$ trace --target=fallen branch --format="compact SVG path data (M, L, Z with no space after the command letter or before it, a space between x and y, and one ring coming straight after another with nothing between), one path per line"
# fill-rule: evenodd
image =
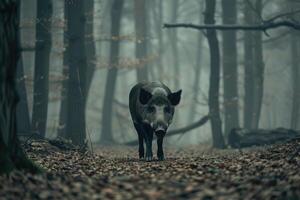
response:
M253 146L259 146L268 145L280 142L282 142L294 139L299 139L300 137L300 133L294 130L281 128L270 130L265 130L261 129L255 130L250 130L238 128L234 128L236 129L232 129L232 130L228 136L228 144L233 148L241 148Z
M190 28L200 30L243 30L262 31L266 31L269 29L274 29L280 27L287 27L292 28L296 30L300 30L300 24L285 20L281 21L275 22L264 22L263 24L253 25L229 25L231 24L225 25L197 25L189 23L182 23L170 24L168 23L164 24L164 28Z
M182 134L192 130L201 126L205 124L210 118L210 116L208 115L205 116L200 119L200 120L193 123L185 127L176 129L174 130L170 130L172 131L167 132L166 137L173 136L173 135ZM136 141L133 141L125 143L125 145L127 145L131 146L136 145L138 144L138 140L134 140Z

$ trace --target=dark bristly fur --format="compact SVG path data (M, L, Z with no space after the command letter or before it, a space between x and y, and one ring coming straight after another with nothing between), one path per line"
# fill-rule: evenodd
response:
M129 106L132 119L136 130L138 135L139 143L139 155L140 159L144 159L144 140L146 144L146 161L151 161L153 156L152 155L152 145L153 133L155 133L157 137L157 143L158 147L157 156L159 160L164 160L164 155L162 145L164 136L168 128L172 121L174 113L175 106L179 104L181 95L181 90L172 94L171 90L167 86L159 82L143 82L135 85L131 90L129 96Z

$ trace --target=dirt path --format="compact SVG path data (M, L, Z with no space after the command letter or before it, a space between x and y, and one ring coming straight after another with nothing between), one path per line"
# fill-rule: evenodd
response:
M262 149L249 150L241 152L229 150L225 151L219 151L208 149L203 150L199 147L194 147L187 149L166 149L167 160L162 162L155 161L151 162L144 162L137 159L136 148L120 147L102 147L96 150L97 154L83 153L74 150L68 151L63 151L45 142L33 142L27 149L29 156L47 170L46 175L33 175L15 172L9 177L4 176L0 177L0 199L7 199L135 199L300 199L300 159L299 152L294 156L292 156L300 146L300 140L282 145L276 145Z

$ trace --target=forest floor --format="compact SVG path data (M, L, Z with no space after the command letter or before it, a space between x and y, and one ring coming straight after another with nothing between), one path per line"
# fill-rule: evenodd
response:
M215 150L198 146L186 148L166 148L166 160L160 162L155 160L151 162L139 161L137 157L137 148L120 146L102 147L97 148L93 154L87 152L83 153L76 149L69 149L63 150L45 141L32 141L24 147L30 158L47 171L39 176L17 171L8 176L0 176L0 199L173 199L300 199L300 155L299 151L300 141L295 140L287 143L269 146L262 148L254 148L243 150Z

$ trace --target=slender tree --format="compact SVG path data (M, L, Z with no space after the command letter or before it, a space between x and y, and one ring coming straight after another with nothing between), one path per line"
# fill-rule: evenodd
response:
M95 49L94 34L94 0L86 0L84 1L86 25L85 30L86 31L85 36L85 47L87 59L87 69L86 76L87 74L86 81L86 93L87 95L93 78L93 77L96 66L96 57L95 53L96 53Z
M254 68L253 57L254 57L253 52L253 32L251 31L245 31L244 34L244 87L245 92L244 101L244 127L248 129L250 129L252 124L252 119L253 119L252 115L253 107L253 100L254 90L253 85L254 77L253 66ZM253 24L253 10L249 9L249 5L245 4L244 8L245 18L244 20L246 24Z
M178 44L178 33L177 29L173 29L172 31L171 29L171 35L170 39L171 39L172 56L174 71L174 86L175 88L179 88L180 82L179 76L180 70L179 65L179 61ZM176 23L178 16L178 14L179 0L173 0L172 3L172 20L171 18L172 23Z
M16 118L16 107L18 100L18 94L17 94L15 78L16 74L17 63L19 59L19 32L18 34L19 22L18 17L19 1L15 0L8 0L4 1L0 1L0 73L0 115L0 174L8 173L14 169L25 170L36 172L39 170L26 156L21 147L17 137L16 126L17 125Z
M199 92L200 88L201 69L202 57L203 39L203 33L199 31L197 39L197 43L196 60L195 70L194 74L195 74L194 78L193 91L193 95L192 97L194 104L195 105L191 106L189 122L194 120L196 112L195 108L198 101ZM199 22L200 24L203 20L203 16L202 12L199 12ZM203 3L202 1L199 1L199 11L202 9Z
M232 128L239 127L238 104L238 86L237 79L238 75L237 60L237 46L236 31L232 30L232 31L222 31L223 41L222 51L223 53L223 76L224 104L223 102L224 110L224 115L225 134L228 135ZM222 14L223 24L237 24L237 0L230 0L228 1L222 1Z
M164 73L163 58L164 47L163 44L164 40L162 26L164 16L163 9L163 1L159 0L158 1L158 10L157 21L157 25L158 43L158 63L157 61L158 68L161 73L159 73L159 79L162 80L163 78Z
M28 105L27 92L25 85L25 78L23 64L21 56L20 57L18 62L17 71L17 90L20 97L20 100L16 110L17 114L17 130L18 134L24 135L24 134L28 135L31 134L31 127L29 111Z
M51 28L52 6L52 0L37 1L37 13L36 36L36 44L35 59L34 82L33 108L32 117L32 129L37 132L43 137L45 136L46 132L47 115L48 105L48 87L49 61L51 46Z
M139 62L139 66L137 69L137 78L138 82L148 80L148 68L146 58L147 60L147 22L146 5L146 1L144 0L134 0L135 23L136 41L136 48L135 52L137 58Z
M300 82L299 78L300 72L300 61L299 57L300 49L299 50L300 44L300 39L297 33L293 32L290 36L290 46L291 52L292 80L292 85L293 91L292 102L291 121L291 128L293 129L297 129L300 127L298 126L299 120L299 116L300 104L299 106L300 100Z
M262 33L257 31L255 32L251 31L247 31L245 34L245 41L244 45L245 51L245 91L244 114L244 124L245 128L251 129L257 129L259 125L260 114L262 105L263 93L264 69L263 54L262 37ZM261 22L262 6L262 0L255 0L253 5L249 6L249 2L245 3L245 20L246 24L258 24ZM250 7L254 7L254 9Z
M217 37L216 30L207 30L207 38L209 46L210 52L210 66L209 91L209 109L211 126L212 130L213 146L217 148L224 148L225 145L222 133L222 124L220 116L219 100L220 66L220 54L219 45ZM204 23L210 25L215 23L215 16L214 18L215 13L216 1L214 0L206 0L206 6Z
M63 67L62 74L63 78L61 86L62 87L61 92L61 102L59 114L59 123L57 132L58 136L65 138L66 136L66 131L67 111L67 102L68 104L67 96L67 92L69 75L68 50L68 36L67 29L68 28L64 27L64 49L65 49L63 53ZM64 3L64 22L66 22L68 21L67 17L68 17L67 13L68 11L67 7Z
M292 97L291 118L291 128L297 130L299 129L300 111L300 78L299 80L300 74L300 60L299 56L300 52L300 40L299 33L295 31L292 31L289 37L290 42L291 68L291 77L292 93ZM290 11L294 11L300 9L300 5L296 2L290 1L288 2L287 3L287 7ZM300 19L300 17L294 15L292 19L296 21Z
M259 124L263 99L264 77L264 67L265 69L263 58L263 47L262 32L255 32L254 35L254 66L254 92L255 90L254 97L254 106L253 121L252 128L256 128L255 129L259 128ZM262 10L263 6L262 0L256 0L255 5L255 9L257 14L255 18L255 23L257 24L261 23Z
M119 40L121 22L121 18L124 0L114 0L111 9L111 31L110 54L110 63L111 67L109 69L107 76L105 87L105 92L103 104L102 121L102 128L100 142L103 143L114 143L112 132L112 124L113 102L117 78L118 67L119 53L120 49Z
M78 0L73 2L65 1L66 16L67 22L67 30L66 34L67 40L67 54L68 56L66 61L68 67L68 71L67 100L68 100L66 108L67 108L66 115L66 137L72 140L73 143L80 145L84 143L86 135L85 118L85 98L86 68L87 68L84 42L85 36L85 30L84 7L84 0Z

